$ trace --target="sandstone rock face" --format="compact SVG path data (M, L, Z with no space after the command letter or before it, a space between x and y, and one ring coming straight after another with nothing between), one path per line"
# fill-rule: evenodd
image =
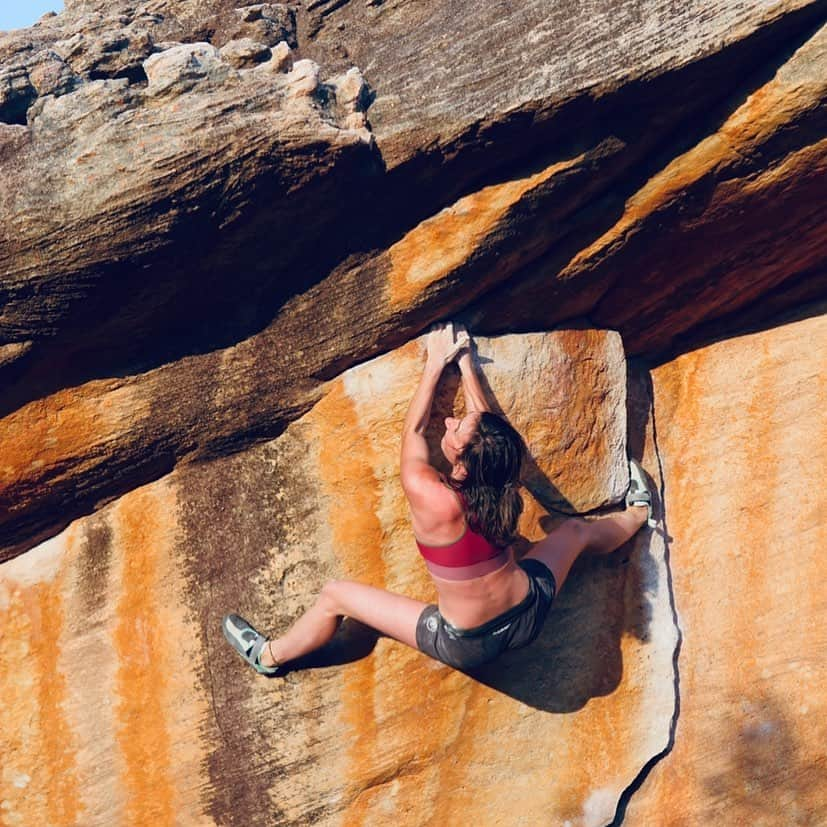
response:
M330 824L502 822L503 813L518 812L523 823L605 824L612 818L623 791L668 742L675 705L673 661L676 640L661 536L652 532L615 558L578 567L556 605L546 631L531 648L510 654L500 669L483 669L471 678L389 640L377 641L353 627L287 679L265 680L251 674L225 644L218 627L222 614L233 607L277 630L297 616L329 576L353 577L428 600L434 595L415 547L398 475L398 439L404 412L422 369L423 346L416 343L359 367L328 385L322 400L275 441L227 459L182 469L121 499L0 569L2 732L4 823L83 824ZM617 500L626 489L626 366L616 333L569 331L479 341L491 394L523 430L531 452L529 506L521 529L526 536L541 536L546 498L554 493L553 507L587 509ZM457 377L445 376L437 402L437 417L459 406ZM587 479L581 467L587 462L596 472Z
M71 0L64 11L0 41L0 824L432 824L703 825L716 822L819 825L826 820L821 660L823 597L824 310L827 287L827 32L824 0L570 3L238 3L234 0ZM486 673L462 676L349 625L336 645L287 681L260 682L244 672L218 636L217 619L232 607L279 628L298 615L329 576L355 576L426 598L429 587L413 549L395 469L399 421L418 372L418 336L432 321L454 317L479 334L491 391L530 439L524 546L572 510L609 509L624 493L626 448L654 474L665 523L604 565L579 565L535 648ZM437 402L440 412L459 404L450 376ZM714 510L696 496L697 479L719 496Z
M683 356L653 372L658 439L667 500L665 528L670 537L670 565L682 638L679 661L680 712L673 749L630 801L628 824L696 825L718 823L763 825L818 825L827 822L827 787L823 770L827 761L827 665L827 633L822 622L827 605L824 586L827 500L823 483L827 457L827 390L824 367L827 344L827 317L822 315L754 335L728 340Z

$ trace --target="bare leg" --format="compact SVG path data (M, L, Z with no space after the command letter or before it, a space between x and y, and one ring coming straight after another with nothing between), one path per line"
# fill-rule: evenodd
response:
M598 554L607 554L617 549L632 537L646 521L648 513L646 506L632 506L621 512L587 523L589 534L586 551Z
M272 640L261 652L261 663L266 666L273 666L275 662L282 663L297 658L318 648L330 640L337 629L340 617L346 616L359 621L390 637L416 648L416 627L418 619L427 604L404 596L352 581L331 581L324 587L315 604L282 636Z
M632 506L622 512L589 522L576 518L568 519L535 545L526 556L527 559L536 559L545 564L554 574L558 591L561 589L575 560L584 551L601 554L608 554L622 545L633 536L646 521L648 512L645 506Z

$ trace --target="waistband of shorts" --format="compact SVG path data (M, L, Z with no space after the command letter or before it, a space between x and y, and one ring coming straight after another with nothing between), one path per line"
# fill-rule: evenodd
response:
M536 587L531 575L528 574L529 590L526 596L521 602L497 616L479 626L468 629L459 628L454 626L443 617L442 621L445 627L454 635L458 637L475 637L484 636L506 622L513 620L529 609L536 600Z

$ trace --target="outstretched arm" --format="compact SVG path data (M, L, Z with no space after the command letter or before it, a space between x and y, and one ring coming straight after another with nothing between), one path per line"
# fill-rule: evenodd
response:
M429 334L427 342L427 358L421 379L409 406L403 427L401 453L401 476L403 487L409 496L421 489L422 484L437 478L436 470L429 464L428 449L424 434L430 419L431 409L436 388L444 367L454 357L456 350L452 325L437 325Z
M473 344L469 338L468 343L458 359L458 364L461 374L462 385L467 411L485 412L491 411L480 381L479 368L476 358Z

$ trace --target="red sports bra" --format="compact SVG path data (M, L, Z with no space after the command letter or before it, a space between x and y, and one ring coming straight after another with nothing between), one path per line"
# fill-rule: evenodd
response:
M444 579L459 580L472 579L500 568L506 561L506 549L493 545L482 535L473 531L466 522L465 529L460 537L453 542L445 545L426 545L416 538L417 546L431 573ZM459 492L455 492L464 506L464 500Z

